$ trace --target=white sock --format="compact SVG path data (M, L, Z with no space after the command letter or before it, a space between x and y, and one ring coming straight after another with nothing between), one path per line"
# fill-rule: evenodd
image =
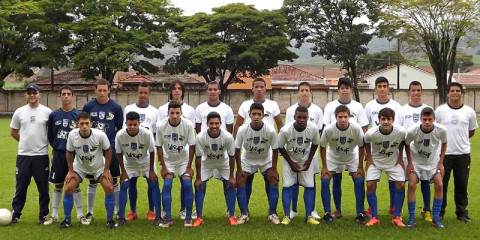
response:
M94 184L90 184L88 185L87 194L87 213L89 213L93 214L95 200L97 187L98 184L96 183Z
M73 194L75 206L76 206L77 214L77 219L79 219L84 216L83 211L83 202L81 189L78 186L75 190L74 194Z
M115 204L115 208L114 213L117 213L119 209L119 196L120 188L120 184L118 182L113 185L114 186L114 190Z
M55 187L53 191L52 198L52 217L58 218L58 216L59 208L62 197L62 188L58 189Z

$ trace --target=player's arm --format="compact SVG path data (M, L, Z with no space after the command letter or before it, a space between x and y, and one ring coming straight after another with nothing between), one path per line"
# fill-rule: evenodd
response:
M447 149L447 143L442 143L441 147L441 151L439 161L437 165L437 171L439 171L443 178L444 172L444 167L443 163L445 154Z
M320 153L322 162L321 177L321 179L324 175L329 173L329 171L327 165L326 148L327 147L320 147Z
M314 156L319 146L314 144L312 144L310 149L308 158L306 162L305 161L304 166L302 170L303 171L307 171L310 166L313 160L313 156Z
M47 138L50 145L52 146L54 139L54 127L52 116L52 114L50 114L48 119L47 126Z
M236 148L235 151L235 159L237 167L237 175L242 172L243 172L243 170L241 166L241 150L238 148Z
M66 154L66 159L68 168L68 172L66 177L65 178L65 183L68 184L73 177L75 173L73 169L73 152L67 151Z
M153 151L148 154L150 154L149 169L149 179L152 181L156 182L158 180L156 175L155 172L154 168L155 164L155 152Z
M274 117L275 122L277 126L277 132L282 128L284 124L283 123L282 118L280 114L278 114L278 115Z
M365 152L364 146L360 147L359 148L359 163L357 169L357 174L359 174L363 176L363 177L365 176L365 172L363 168L364 164L364 160Z
M280 148L278 149L283 157L287 162L292 170L295 172L300 172L301 170L300 166L295 162L293 162L285 148Z
M472 138L474 136L475 132L475 130L470 130L469 133L469 138Z
M192 168L193 158L194 160L195 145L191 146L189 146L189 157L185 173L189 174L193 179L194 172Z
M407 165L406 169L407 177L408 179L408 175L414 170L413 165L412 159L411 157L411 153L410 144L405 144L404 149L405 147L405 152L407 160ZM403 156L402 157L403 159Z
M230 174L228 182L229 184L230 185L235 187L236 183L235 176L234 178L235 164L236 160L235 156L229 156L229 160Z
M201 129L201 125L203 124L199 123L195 123L195 130L197 134L200 133Z
M233 124L226 124L226 128L229 133L232 133L233 131Z
M109 182L112 183L113 183L113 179L111 174L110 173L110 167L112 155L112 149L110 146L107 151L106 149L105 160L105 164L104 168L103 177L106 177Z
M273 149L272 154L272 169L275 171L277 171L278 155L278 149Z
M238 114L237 113L237 118L234 128L233 132L233 136L235 139L238 132L239 127L243 125L244 121L244 118ZM228 128L228 125L227 126Z
M117 153L117 159L119 163L120 169L121 169L120 182L122 183L126 180L128 180L128 176L126 170L124 166L123 155L123 153Z
M367 171L370 165L374 165L372 157L371 148L371 144L369 143L364 143L364 145L366 156L366 167Z
M400 164L400 167L401 165L404 170L405 168L403 160L403 152L404 148L410 150L409 148L410 147L405 145L405 141L402 141L399 146L398 152L399 151L396 164Z
M20 129L17 129L11 128L11 132L10 135L18 142L20 137L19 130Z
M161 174L162 178L166 178L165 177L169 172L165 163L163 152L163 148L162 146L158 147L157 145L157 151L158 159L159 163L162 168L161 170Z

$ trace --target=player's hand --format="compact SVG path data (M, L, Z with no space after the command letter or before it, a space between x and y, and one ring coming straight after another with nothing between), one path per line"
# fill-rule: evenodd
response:
M365 172L363 168L362 166L362 168L358 167L357 170L356 174L361 176L361 177L365 178Z
M113 178L109 170L105 171L104 171L102 175L102 178L104 178L108 181L113 184Z
M128 180L128 176L127 173L123 172L122 172L120 176L120 183L123 183L127 178Z
M168 167L163 167L162 165L161 174L162 178L165 179L165 177L169 172L167 168Z
M233 186L234 189L236 186L236 181L234 177L232 175L230 178L229 176L228 184L229 186Z
M149 171L149 177L150 181L155 182L159 181L158 180L156 173L153 171Z
M409 176L409 174L414 173L416 172L414 172L414 168L413 164L408 164L406 170L407 176Z
M302 171L307 171L309 168L312 162L313 161L307 161L303 164L303 168Z
M187 167L184 174L188 174L189 176L193 178L194 174L194 172L192 168L191 167Z
M373 165L374 166L376 165L372 162L374 161L367 161L366 164L366 171L368 171L369 167Z
M444 175L444 165L441 163L440 162L437 166L437 173L440 173L443 178Z
M327 177L327 176L331 177L331 174L328 168L326 167L322 167L321 172L321 178Z
M66 176L65 179L65 183L68 184L69 184L70 181L74 178L75 172L71 171L69 171Z
M196 179L194 183L195 188L200 188L202 184L202 180L200 178L196 178Z
M293 171L297 173L302 171L301 167L297 164L299 163L293 162L292 163L290 166L292 170Z

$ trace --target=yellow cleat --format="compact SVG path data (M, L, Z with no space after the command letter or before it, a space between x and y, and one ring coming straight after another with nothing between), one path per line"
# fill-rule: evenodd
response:
M285 216L282 221L281 224L284 225L289 225L291 223L291 219L287 216Z
M425 211L421 213L424 220L428 222L432 222L432 215L431 211Z
M313 216L309 216L306 222L309 224L316 225L320 224L320 222L316 220Z

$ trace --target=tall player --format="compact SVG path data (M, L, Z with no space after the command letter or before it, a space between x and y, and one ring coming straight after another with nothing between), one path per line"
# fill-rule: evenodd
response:
M206 131L208 129L207 122L207 118L208 114L214 111L220 115L221 128L226 130L232 134L234 117L231 107L224 103L220 101L219 97L221 93L218 82L212 81L208 83L206 92L208 96L208 101L197 106L195 110L195 127L197 134L202 131Z
M237 193L238 203L241 211L241 215L238 219L237 223L242 224L249 220L249 211L245 183L249 176L259 171L263 174L269 205L268 220L276 225L280 223L276 210L279 196L278 187L278 183L279 177L277 169L278 150L272 150L277 139L277 135L275 129L262 121L264 114L264 106L260 103L255 102L250 107L249 113L250 123L240 126L235 141L235 155L237 166Z
M415 226L415 204L416 206L415 195L416 185L419 180L426 181L434 183L435 193L433 207L433 225L439 228L443 228L443 225L439 218L443 197L443 187L442 178L444 171L443 161L447 147L447 131L444 126L435 122L435 114L433 109L429 107L424 107L420 114L421 124L412 126L408 129L405 144L410 145L410 150L407 149L408 166L407 167L407 176L409 180L408 187L408 207L410 218L406 225L411 228Z
M93 181L100 182L105 192L105 204L107 215L107 228L116 228L117 225L113 219L114 206L115 202L112 176L110 173L110 167L112 152L108 138L104 132L97 129L92 129L93 123L90 114L86 112L79 113L77 124L79 128L72 130L68 136L67 145L67 152L66 157L69 170L65 180L65 193L63 201L65 220L60 224L60 228L67 228L71 226L71 213L73 206L73 193L80 183L85 179L90 179ZM103 156L103 151L105 151L105 159Z
M157 120L157 109L153 106L149 104L150 91L150 87L148 83L144 82L139 84L137 92L137 102L133 104L126 106L124 110L124 119L126 119L126 115L130 112L135 112L139 114L140 126L149 130L154 135L156 131L155 128ZM130 206L131 210L125 219L129 221L139 218L136 210L137 194L137 184L138 176L136 177L130 177L129 182L128 193L130 201ZM148 197L149 209L147 213L147 220L154 221L156 216L154 211L154 203L152 197L152 188L148 188L148 192L147 193ZM147 181L148 186L148 178Z
M184 226L188 227L192 226L192 216L193 194L192 184L191 180L193 176L192 162L195 149L195 136L193 123L187 119L182 117L181 104L173 101L168 104L168 111L169 115L167 119L163 119L158 126L156 141L157 152L159 161L162 167L161 174L164 180L163 191L163 204L166 215L163 223L163 227L168 227L172 225L171 205L172 197L171 193L173 180L177 175L182 181L181 188L184 194L186 211Z
M196 170L195 191L196 189L195 199L197 214L197 218L193 223L193 227L199 227L204 224L203 215L203 205L207 181L211 178L214 177L222 181L224 189L226 189L226 200L228 216L228 221L230 225L237 225L237 220L234 214L235 202L235 192L234 187L236 183L234 176L235 158L235 145L233 137L230 133L221 128L222 123L220 114L216 112L210 112L207 116L208 129L199 133L196 138L195 160Z
M402 106L394 100L389 98L388 93L389 95L389 82L387 78L383 77L378 77L375 81L375 93L377 94L377 98L368 102L366 106L365 105L365 110L367 118L370 123L370 128L381 125L380 124L378 115L380 110L387 107L391 109L395 112L398 112ZM393 216L394 210L394 205L395 191L396 187L394 182L389 181L390 203L389 211Z
M109 139L112 152L115 152L115 137L118 130L122 129L123 123L123 114L121 106L115 101L109 98L110 88L110 84L107 80L101 79L96 82L96 87L95 92L97 97L84 104L83 111L90 113L93 123L94 128L104 131ZM111 159L110 172L113 178L113 182L115 197L115 208L118 209L119 203L119 195L120 187L118 182L118 178L120 175L120 171L116 154L113 154ZM87 192L87 213L86 218L93 221L93 212L97 186L97 182L95 180L91 180Z
M354 183L354 191L356 199L356 222L361 225L365 225L365 216L363 215L365 194L363 162L364 155L363 140L364 134L361 126L353 122L349 122L350 116L350 111L345 105L339 105L335 110L336 122L325 126L320 142L322 165L321 179L322 183L321 193L325 212L324 219L324 223L330 223L334 220L331 214L331 200L329 186L332 175L341 173L346 169L350 174ZM326 148L328 143L328 149Z
M309 121L317 125L321 134L323 127L323 113L320 107L315 104L311 102L311 93L310 84L307 82L301 82L298 86L299 102L289 107L286 112L286 123L293 122L294 120L295 111L298 106L303 106L308 109ZM292 192L292 208L290 212L290 218L292 219L297 216L297 206L299 191L299 185L298 184L291 186ZM315 174L319 174L318 157L317 151L313 159L314 161L312 165ZM313 209L314 209L311 214L315 219L321 219L315 209L315 196L312 204L314 204ZM316 194L316 187L314 187L314 197Z
M152 195L152 199L156 212L154 222L156 226L161 225L160 193L157 175L155 169L155 151L153 134L150 130L140 127L141 115L134 111L130 111L126 116L126 128L122 129L117 133L115 142L116 146L115 148L121 171L120 181L121 181L120 201L119 212L118 226L122 226L126 224L125 213L125 208L127 200L127 191L130 187L131 179L136 179L141 175L147 179L148 189Z
M416 81L412 81L409 85L409 89L408 93L409 97L409 102L401 107L395 116L395 124L402 126L406 130L410 129L411 126L416 125L420 122L421 111L426 107L430 107L427 105L422 103L422 86L420 82ZM423 196L424 204L422 213L422 217L428 222L432 222L432 213L430 205L431 196L430 183L430 179L426 179L420 178L421 186L421 191ZM404 152L403 158L405 167L408 163L407 158L407 154ZM407 180L409 179L408 175L409 173L407 171Z
M394 182L396 187L395 191L394 202L395 210L393 216L392 224L401 227L406 227L400 217L401 212L405 195L405 173L403 163L403 148L409 148L409 145L405 146L405 131L402 126L394 125L395 112L390 108L386 107L379 111L378 115L380 125L372 128L368 130L364 137L364 146L366 150L367 170L367 174L366 178L367 184L367 198L372 214L372 218L365 224L368 226L379 225L380 221L378 217L376 190L382 171L386 172L389 182Z
M75 109L72 102L74 97L73 90L68 84L60 88L60 98L62 105L60 108L54 111L49 115L48 126L48 140L53 149L52 154L52 165L49 180L55 187L53 191L52 202L52 213L51 218L44 222L44 225L49 225L58 222L58 214L65 178L68 172L68 165L66 159L66 154L67 138L70 131L77 127L77 122L79 110ZM80 188L74 190L74 199L77 210L77 219L84 225L89 225L90 223L83 215L83 209L82 194Z
M314 204L314 171L310 166L319 144L319 130L316 124L309 121L308 108L299 105L295 111L295 121L287 124L280 130L276 147L283 156L282 171L282 178L283 186L282 199L285 216L281 223L287 226L291 221L290 217L291 187L295 184L301 184L304 188L304 198L306 211L305 222L316 225L320 223L311 216Z

